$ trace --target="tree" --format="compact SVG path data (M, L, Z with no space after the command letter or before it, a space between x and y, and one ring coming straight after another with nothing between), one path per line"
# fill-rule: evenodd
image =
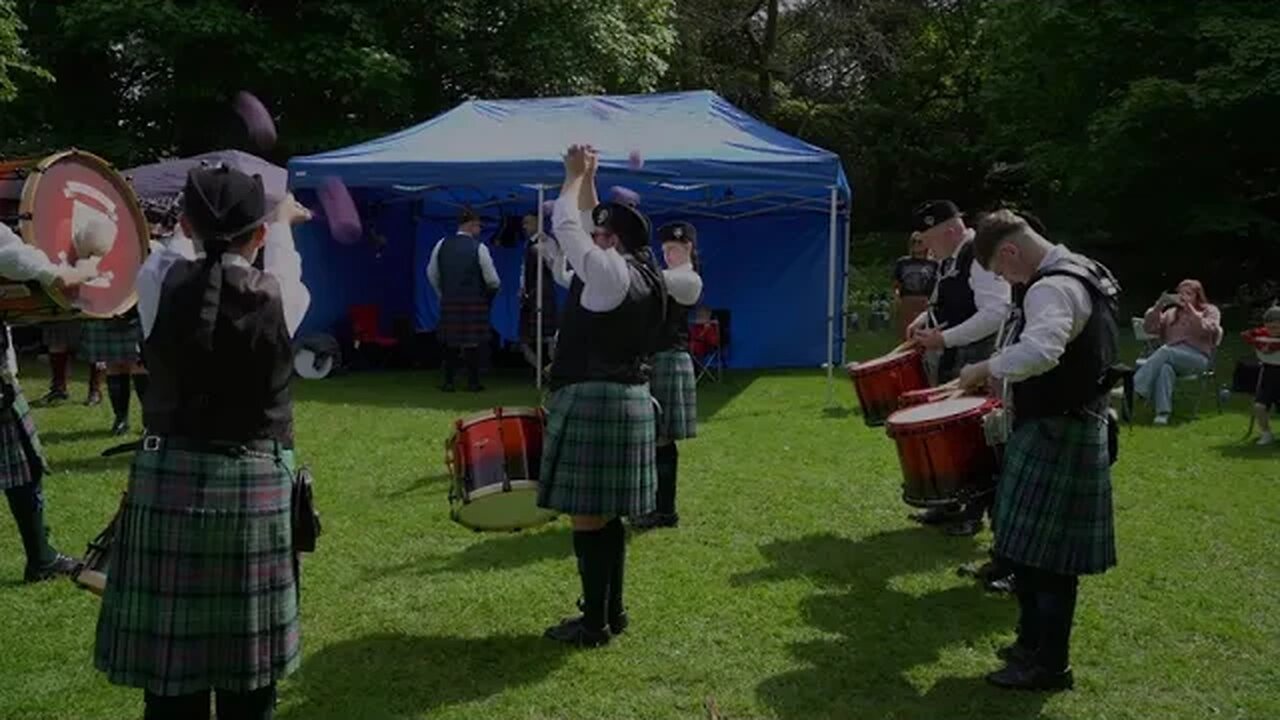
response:
M45 80L51 79L47 73L31 63L29 57L20 40L20 34L25 28L17 13L13 0L0 0L0 102L10 102L17 96L17 88L14 78L14 74L26 74L36 79Z

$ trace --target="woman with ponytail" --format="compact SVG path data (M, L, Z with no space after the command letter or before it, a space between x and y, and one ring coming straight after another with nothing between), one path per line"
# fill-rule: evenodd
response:
M310 302L289 225L311 218L290 195L269 219L261 178L223 167L193 169L185 188L180 227L194 243L194 253L176 243L151 254L138 275L139 312L152 384L144 399L144 422L149 432L133 460L126 500L120 514L97 631L95 663L111 683L143 689L147 718L209 718L210 693L217 693L218 718L271 718L278 682L300 665L298 589L291 530L291 494L294 472L292 406L289 388L292 371L292 338ZM261 251L264 271L251 265Z
M664 330L655 356L651 384L652 393L658 404L656 459L657 481L657 506L656 511L634 521L634 527L641 529L677 527L679 519L676 507L678 461L677 441L696 437L696 374L689 350L689 324L690 314L702 295L702 282L696 247L696 228L687 222L673 222L657 230L666 266L663 274L668 296Z

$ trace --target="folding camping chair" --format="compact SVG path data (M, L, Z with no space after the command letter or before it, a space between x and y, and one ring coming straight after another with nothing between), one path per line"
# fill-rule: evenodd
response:
M1224 337L1224 332L1220 327L1207 369L1201 372L1178 376L1177 381L1185 383L1195 383L1197 386L1193 401L1191 418L1198 418L1201 404L1206 391L1213 392L1216 402L1217 412L1222 413L1222 398L1213 386L1216 380L1217 349ZM1161 346L1160 338L1147 333L1143 326L1142 318L1132 318L1131 322L1135 339L1142 343L1142 349L1139 357L1135 362L1135 370L1145 364L1149 356ZM1126 403L1132 408L1132 398L1126 398ZM1130 411L1130 422L1133 415Z
M701 382L704 377L716 383L721 380L728 344L729 310L713 310L708 321L701 323L692 323L690 327L690 354L693 359L697 374L697 381Z

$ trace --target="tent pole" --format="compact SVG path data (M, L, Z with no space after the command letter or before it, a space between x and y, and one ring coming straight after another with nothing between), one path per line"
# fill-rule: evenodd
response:
M841 342L838 349L837 355L842 366L847 356L847 325L849 314L850 292L849 284L851 272L851 221L851 208L845 214L845 223L844 242L845 260L843 274L842 301L842 308L840 320L840 331Z
M826 407L831 408L833 400L833 379L835 359L835 348L836 274L838 222L838 186L832 186L830 197L829 254L828 311L827 323L828 327L827 350L827 378Z
M542 371L543 365L543 291L544 277L541 247L540 246L535 254L535 260L537 264L536 283L536 365L535 369L537 389L541 390L543 383ZM537 208L538 228L537 232L542 233L544 226L544 217L545 187L541 184L537 185L538 194L538 203Z

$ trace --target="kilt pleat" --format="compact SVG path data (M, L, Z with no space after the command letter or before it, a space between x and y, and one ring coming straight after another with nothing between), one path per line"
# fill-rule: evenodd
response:
M632 385L607 382L585 382L566 386L552 393L547 404L547 428L545 432L538 501L538 506L573 515L638 516L652 512L656 508L655 414L648 384Z
M1076 575L1101 573L1117 564L1113 504L1105 420L1093 418L1055 417L1027 421L1015 428L1007 444L993 509L996 554L1013 562L1061 574Z
M14 382L12 406L0 412L0 491L26 485L38 479L40 470L47 470L47 462L29 406L19 386Z
M289 450L276 454L249 452L239 455L163 450L136 454L107 571L108 580L96 631L95 666L112 682L167 696L217 689L247 693L283 679L300 665L300 621L290 519L293 456Z
M41 326L42 342L47 347L61 346L70 350L75 350L80 346L81 340L82 325L80 321L48 322Z
M142 338L140 321L136 317L83 321L79 355L85 362L136 362L141 358L140 345Z
M455 298L442 301L438 336L441 342L451 347L462 347L488 344L490 337L490 310L488 302L483 296L474 298Z
M656 353L650 385L652 394L659 405L657 412L657 439L659 443L697 437L697 410L696 373L692 359L688 352L681 350Z

